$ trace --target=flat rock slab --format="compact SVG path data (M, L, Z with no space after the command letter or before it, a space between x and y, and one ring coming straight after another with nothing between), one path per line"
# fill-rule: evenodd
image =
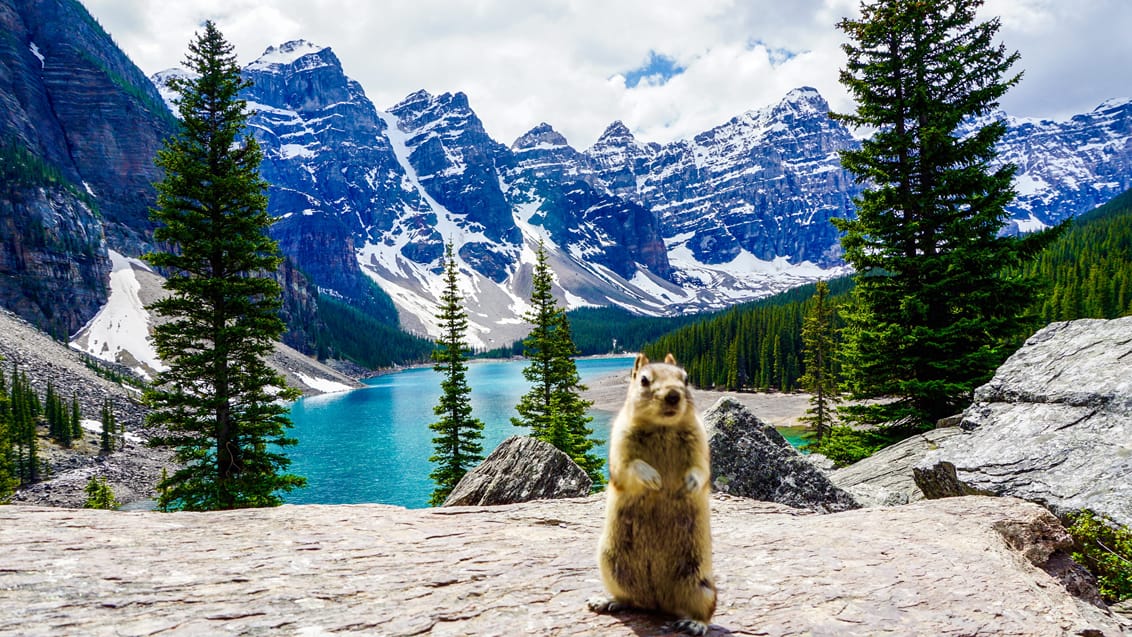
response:
M604 504L601 496L490 507L408 510L381 505L297 506L213 513L115 512L0 506L0 635L326 635L664 635L664 618L646 614L598 615L585 610L585 599L602 593L594 557ZM710 635L1121 635L1120 618L1070 596L1059 582L1031 563L1046 561L1057 519L1039 506L1008 498L966 497L823 515L728 495L713 499L716 574L721 600Z

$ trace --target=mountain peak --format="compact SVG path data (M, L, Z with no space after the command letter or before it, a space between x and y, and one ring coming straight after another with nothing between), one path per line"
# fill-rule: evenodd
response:
M387 109L391 112L399 110L409 106L421 103L427 104L434 100L433 95L423 88L408 95L400 101Z
M633 140L634 136L628 127L620 120L616 120L608 126L599 138L598 142L611 141L617 139L626 139Z
M824 98L815 88L804 86L792 90L787 93L779 103L778 108L789 107L798 110L814 111L824 113L828 112L829 106L827 102Z
M1132 99L1126 97L1124 98L1112 98L1104 101L1094 109L1094 112L1099 112L1116 109L1125 108L1132 104Z
M290 65L305 57L319 54L325 51L330 52L329 47L322 47L305 40L300 39L286 42L277 46L269 46L259 58L248 66L249 69L264 69L275 65L283 66Z
M566 138L555 130L548 124L544 122L536 126L516 140L512 146L512 150L520 150L529 149L537 147L562 147L569 146Z

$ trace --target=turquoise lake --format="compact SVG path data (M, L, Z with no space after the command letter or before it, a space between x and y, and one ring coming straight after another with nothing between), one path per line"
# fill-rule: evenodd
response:
M440 396L440 375L427 368L415 368L368 379L365 388L343 393L304 398L294 404L291 413L294 426L289 434L300 442L286 451L293 463L288 471L307 477L308 487L284 495L287 503L316 504L384 503L413 508L425 508L434 486L430 479L433 432L427 426L436 419L433 410ZM472 391L473 414L485 423L483 446L485 456L508 436L526 434L528 430L511 425L510 418L516 415L514 406L530 386L522 376L525 361L476 361L469 365L468 381ZM627 372L633 365L632 357L577 359L577 368L583 384L612 374ZM592 409L594 437L606 441L614 413ZM603 458L608 454L604 444L594 450Z

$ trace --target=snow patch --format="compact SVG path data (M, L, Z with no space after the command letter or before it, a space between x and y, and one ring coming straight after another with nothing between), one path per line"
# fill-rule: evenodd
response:
M317 154L313 149L301 144L284 144L280 146L280 156L283 160L297 157L302 158L314 158Z
M92 433L96 438L101 436L102 428L102 424L100 421L88 419L80 419L80 427L85 431ZM128 441L136 443L141 443L143 438L131 432L127 432L123 434L115 434L118 435L122 435Z
M41 64L41 68L45 66L45 58L40 51L38 47L34 42L29 42L29 48L35 57L39 60Z
M339 382L328 379L320 378L309 376L300 372L295 372L294 375L305 385L313 389L326 393L337 393L350 391L354 388Z
M1013 219L1014 222L1018 229L1019 233L1028 233L1040 231L1049 228L1049 225L1036 218L1034 214L1030 213L1028 219Z
M1049 189L1049 184L1041 178L1033 176L1029 174L1019 174L1014 181L1014 186L1018 195L1023 196L1031 196Z
M112 263L109 298L106 303L80 334L85 333L85 348L78 338L70 343L72 347L100 359L117 363L131 358L140 365L133 369L145 378L150 379L150 372L169 369L160 360L149 338L150 316L139 297L140 284L134 273L135 264L147 269L140 261L128 258L110 249L109 253Z
M277 46L269 46L257 60L248 65L247 69L262 70L267 69L273 65L289 65L305 56L319 53L327 48L319 46L304 40L295 40Z

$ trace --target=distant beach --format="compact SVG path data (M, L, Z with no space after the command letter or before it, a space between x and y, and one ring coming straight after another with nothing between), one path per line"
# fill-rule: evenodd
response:
M804 426L800 419L809 407L811 395L806 393L754 392L740 392L693 389L693 396L698 408L701 412L709 408L724 396L730 397L747 407L756 416L773 427L797 427ZM605 376L589 381L587 391L582 394L584 398L593 402L593 409L611 412L619 411L625 399L628 389L630 368L626 368L624 372Z

